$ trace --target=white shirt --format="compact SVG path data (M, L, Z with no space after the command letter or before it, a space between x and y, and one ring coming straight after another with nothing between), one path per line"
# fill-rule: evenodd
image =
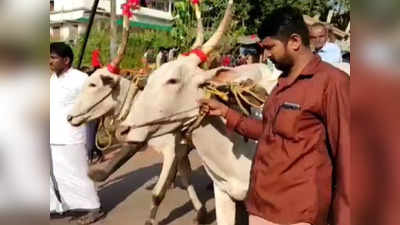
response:
M54 72L52 75L50 81L50 144L79 144L86 143L87 139L87 125L82 125L79 127L73 127L67 120L67 115L71 110L76 101L78 96L80 93L84 83L87 79L88 75L78 70L71 68L63 74L58 77Z
M320 56L322 60L328 63L340 63L342 62L342 58L341 51L338 45L335 44L330 42L327 42L322 49L318 50L317 52L319 56Z

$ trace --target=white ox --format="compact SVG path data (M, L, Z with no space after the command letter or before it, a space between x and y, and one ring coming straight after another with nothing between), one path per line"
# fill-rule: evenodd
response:
M219 73L220 69L205 71L198 67L199 60L194 54L163 65L159 69L152 73L142 93L136 100L126 120L122 123L122 127L116 131L118 135L127 142L134 143L146 143L155 148L159 148L167 144L172 145L180 142L181 138L180 128L190 119L198 114L198 100L206 96L201 85L211 80L245 80L249 78L261 84L271 90L277 81L277 76L273 76L273 73L268 71L267 66L260 64L255 64L238 67L225 72ZM234 225L236 208L235 201L243 201L248 191L251 166L256 147L254 142L245 142L242 137L234 133L228 135L223 119L214 117L203 121L202 125L192 132L192 141L199 155L208 174L214 182L217 221L218 225ZM171 118L168 123L154 124L147 126L140 126L149 122L168 117L170 115L178 115Z
M117 116L127 110L126 106L130 105L125 99L133 94L134 87L130 87L132 82L115 74L110 73L108 70L103 68L98 70L87 80L75 105L68 118L69 121L72 125L77 126L94 120L104 116ZM204 220L206 211L199 199L190 181L191 171L190 163L187 156L188 150L185 145L165 144L153 149L162 154L164 159L160 178L153 190L152 203L150 217L146 224L153 224L155 219L158 208L165 195L170 183L176 175L178 169L182 182L192 202L197 213L195 222L200 222ZM128 145L123 148L114 158L103 163L91 166L89 173L91 177L97 181L103 181L122 165L121 161L126 161L140 149L135 149Z
M101 68L93 73L86 82L76 104L68 117L68 121L75 126L109 115L119 117L129 110L131 101L134 101L133 95L135 90L130 81L117 75L105 68ZM172 180L176 175L177 170L179 171L182 179L182 183L185 187L196 211L195 223L201 222L205 219L206 211L199 199L190 181L191 166L187 156L188 152L187 146L170 144L154 149L164 155L164 160L159 180L153 190L151 210L149 218L145 224L155 224L155 220L158 208L161 203ZM124 163L136 153L138 149L133 146L128 145L123 148L114 158L103 163L90 167L89 176L97 181L103 181ZM129 18L124 16L123 32L122 42L117 56L111 63L112 67L117 68L122 60L126 47L129 34ZM196 43L203 40L198 39ZM195 10L199 11L198 6Z

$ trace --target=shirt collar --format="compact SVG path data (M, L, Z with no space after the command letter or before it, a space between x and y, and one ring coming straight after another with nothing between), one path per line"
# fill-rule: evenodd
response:
M281 86L280 89L282 88L291 86L299 77L310 77L314 75L317 71L317 69L321 61L321 60L320 56L316 55L314 55L312 59L307 64L303 69L301 73L295 76L282 79L281 78L279 83L282 83L278 86ZM282 81L283 83L280 82Z
M317 69L321 61L321 60L320 56L316 55L314 55L314 56L310 61L305 67L301 73L299 74L302 76L310 76L314 75L317 71Z
M59 76L57 76L55 72L53 73L56 78L61 78L65 77L65 75L69 73L72 69L72 67L71 67Z

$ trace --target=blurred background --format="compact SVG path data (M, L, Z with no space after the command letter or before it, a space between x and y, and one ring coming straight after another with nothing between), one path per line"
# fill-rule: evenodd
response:
M399 191L400 177L400 140L399 136L400 120L400 64L400 20L398 12L400 5L400 1L390 0L379 1L365 0L363 1L352 1L352 51L353 59L351 65L352 69L351 88L352 120L352 190L352 218L355 224L400 224L400 195Z
M0 128L0 224L20 225L25 224L40 225L48 223L49 193L48 189L49 175L48 140L49 124L48 120L49 88L48 82L49 75L47 63L49 54L48 23L48 2L42 1L21 0L23 1L3 0L0 3L0 118L1 123Z

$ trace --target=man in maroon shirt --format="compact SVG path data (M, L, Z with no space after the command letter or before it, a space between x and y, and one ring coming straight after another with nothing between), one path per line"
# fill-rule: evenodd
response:
M300 12L290 7L285 7L276 10L264 21L259 30L258 35L262 40L260 44L267 52L270 59L283 72L279 79L278 83L265 103L262 121L247 118L215 100L200 100L202 110L212 116L221 116L227 119L227 128L234 130L244 136L258 140L257 152L253 162L249 191L246 201L250 225L299 224L326 225L350 225L350 201L349 197L350 173L349 167L350 159L350 101L349 97L350 85L349 77L343 72L321 61L320 57L313 54L309 46L309 35L307 27ZM331 208L333 213L331 215L332 221L327 221Z

